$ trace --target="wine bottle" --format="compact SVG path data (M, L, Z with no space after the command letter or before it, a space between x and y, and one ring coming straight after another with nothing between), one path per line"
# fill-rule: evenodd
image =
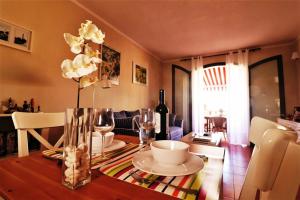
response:
M165 104L165 95L164 90L161 89L159 92L159 105L156 107L155 112L155 126L156 140L165 140L169 139L169 115L168 117L169 111L166 105Z

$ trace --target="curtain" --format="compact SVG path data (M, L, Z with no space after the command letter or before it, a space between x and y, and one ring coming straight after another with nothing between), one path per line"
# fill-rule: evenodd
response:
M192 118L193 130L194 134L201 135L205 134L204 133L204 100L203 96L204 94L203 90L204 86L203 77L204 72L203 71L203 61L202 57L198 57L197 59L192 59Z
M227 72L226 76L228 81L227 84L228 97L227 126L227 130L230 144L249 145L248 137L248 133L250 124L249 109L249 81L248 58L248 51L243 52L239 51L237 55L237 64L234 63L234 58L232 53L228 54L226 58L226 64Z

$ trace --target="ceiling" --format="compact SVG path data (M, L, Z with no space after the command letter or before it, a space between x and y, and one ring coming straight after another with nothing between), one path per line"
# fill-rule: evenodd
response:
M150 1L144 0L74 0L76 1L99 16L162 60L166 60L185 57L195 55L201 55L226 51L235 49L280 43L295 40L300 34L300 0L291 1L285 0L251 0L236 1L182 0L154 0Z

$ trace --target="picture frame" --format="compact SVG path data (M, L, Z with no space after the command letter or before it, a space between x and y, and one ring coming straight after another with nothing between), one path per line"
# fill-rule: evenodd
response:
M7 46L21 50L29 52L31 52L31 51L32 31L20 26L13 24L2 19L0 19L0 45L4 45Z
M133 62L132 66L133 68L133 72L132 77L133 83L142 85L147 86L148 84L148 68L144 66L138 64L134 62Z
M105 45L100 45L100 51L102 55L102 62L100 68L100 73L99 71L100 76L100 80L108 80L112 83L110 84L119 85L120 67L120 62L121 56L120 52L117 51Z

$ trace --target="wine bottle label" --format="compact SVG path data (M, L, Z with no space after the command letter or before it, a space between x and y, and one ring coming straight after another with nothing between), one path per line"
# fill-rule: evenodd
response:
M157 113L156 111L155 116L155 133L160 133L161 131L161 124L160 119L161 121L160 113Z
M169 113L167 113L166 116L166 133L168 136L169 132Z

